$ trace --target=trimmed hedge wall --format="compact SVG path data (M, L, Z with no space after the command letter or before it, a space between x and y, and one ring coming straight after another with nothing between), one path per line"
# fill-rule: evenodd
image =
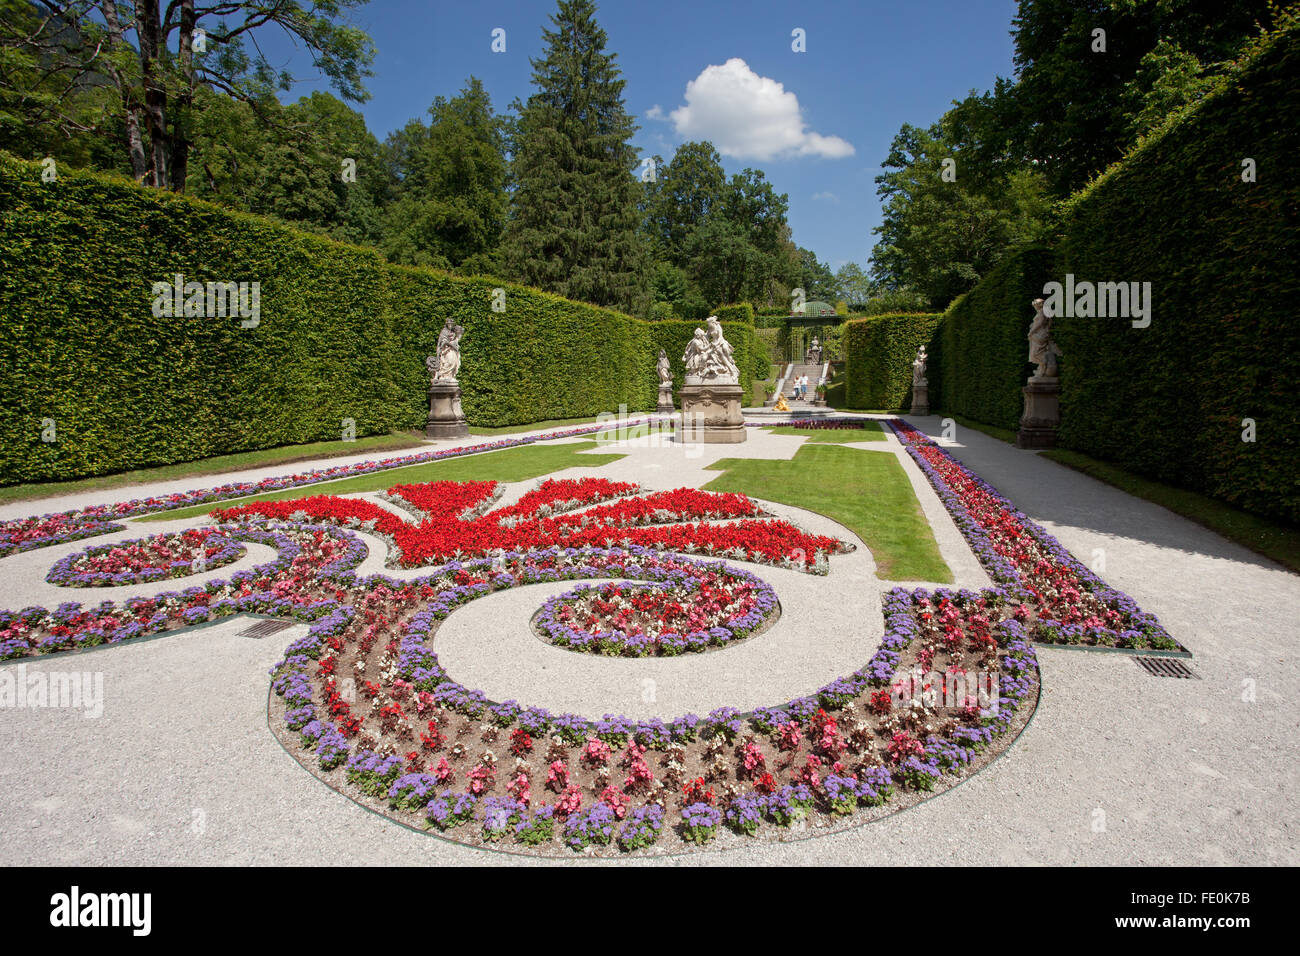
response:
M1083 281L1151 281L1150 327L1135 329L1127 318L1058 318L1056 337L1062 351L1062 445L1161 480L1185 486L1256 512L1300 524L1300 415L1296 389L1300 381L1300 272L1300 182L1293 171L1300 152L1300 30L1293 29L1272 40L1229 84L1070 200L1063 223L1058 282L1066 271ZM1257 182L1242 182L1243 158L1256 160ZM1244 418L1255 421L1256 442L1242 441Z
M753 306L749 302L729 305L718 305L713 314L717 316L720 322L734 321L747 323L753 326L755 317Z
M941 317L937 314L914 314L896 313L851 320L844 325L843 346L846 357L844 407L866 409L905 409L911 406L912 364L918 348L923 344L929 349L935 328Z
M953 302L943 316L929 351L928 375L930 407L1004 428L1016 429L1023 411L1022 389L1032 368L1028 360L1028 331L1035 312L1030 302L1042 295L1042 287L1052 273L1050 252L1039 246L1012 251L969 292Z
M1300 23L1265 39L1227 82L1064 203L1050 246L1014 249L971 290L948 307L932 337L928 378L932 408L1014 431L1023 410L1022 388L1029 373L1027 332L1033 316L1031 301L1044 294L1044 284L1074 274L1076 282L1151 282L1151 325L1134 329L1131 317L1091 318L1057 314L1053 331L1061 352L1061 445L1273 518L1300 525L1300 422L1295 387L1300 380L1300 324L1293 314L1300 297L1300 183L1291 172L1300 149ZM868 320L849 322L845 338L849 407L898 407L900 364L917 346L917 330L907 323L873 324ZM1257 182L1242 181L1243 159L1255 160ZM1246 418L1255 421L1256 441L1242 441Z
M506 312L491 311L493 281L388 264L377 252L331 241L274 222L101 174L62 170L54 183L41 183L39 166L0 153L0 307L7 326L0 346L0 484L76 478L242 451L342 437L343 419L354 419L357 436L425 425L428 377L424 364L448 315L464 326L462 384L466 416L475 425L496 426L617 411L620 403L640 412L656 405L658 348L666 347L680 383L682 354L698 322L650 322L521 286L504 285ZM244 329L239 318L154 318L152 283L171 281L178 272L188 281L260 281L260 322ZM723 323L746 388L757 360L767 361L747 323ZM45 419L53 420L55 442L41 440Z

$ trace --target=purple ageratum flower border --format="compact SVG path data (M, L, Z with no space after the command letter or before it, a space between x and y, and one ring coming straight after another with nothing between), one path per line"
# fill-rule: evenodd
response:
M1056 538L1014 506L1010 500L945 449L922 434L924 445L936 450L956 466L983 491L989 494L1048 554L1051 560L1065 567L1077 577L1084 589L1125 616L1132 624L1121 631L1103 627L1084 628L1080 625L1063 625L1057 621L1041 622L1038 642L1046 644L1078 644L1088 633L1102 632L1122 648L1132 646L1133 634L1142 636L1158 651L1176 650L1190 656L1190 652L1170 635L1154 615L1143 611L1132 597L1108 585L1070 553ZM1023 586L1019 572L1009 560L994 551L987 534L935 468L921 456L915 444L901 427L905 421L895 418L887 420L890 428L938 493L983 566L993 579L1003 586L1011 599L1028 603L1034 599ZM1041 629L1058 636L1042 636ZM1070 641L1068 636L1078 636L1080 641ZM1140 629L1148 629L1144 636Z
M605 647L614 650L617 656L636 657L659 656L676 656L683 653L696 653L736 643L749 637L772 617L779 606L775 593L769 584L750 572L731 568L719 561L702 566L718 574L756 584L755 608L736 618L708 630L681 634L668 630L654 637L626 634L620 631L589 631L573 628L557 619L559 607L599 589L591 585L583 585L547 600L533 619L533 625L550 644L574 651L599 655ZM684 571L669 568L666 575L658 575L642 587L665 588L687 585L694 579Z
M154 536L122 542L92 546L60 559L52 566L45 579L48 583L69 587L114 587L190 576L202 572L194 569L191 562L173 562L166 566L158 565L113 574L95 571L78 571L73 567L75 563L86 558L108 553L114 549L152 543ZM208 559L203 571L214 570L240 559L247 551L229 532L223 534L222 546L215 556ZM177 537L185 532L173 532L163 535L169 538Z
M149 513L173 510L231 499L245 497L457 457L563 438L595 433L607 428L607 423L588 426L446 449L441 449L377 461L365 461L262 479L256 482L238 482L171 495L132 500L112 505L106 504L18 519L0 520L0 557L120 530L122 526L112 522ZM71 524L70 530L43 538L14 542L11 537L12 531L18 524L34 520L42 521L65 517ZM647 415L645 421L655 420L661 416Z
M68 638L51 637L33 650L42 655L120 643L168 631L169 608L203 591L209 594L288 570L301 551L299 543L281 531L323 532L346 541L347 549L341 556L317 569L317 577L337 581L366 558L369 547L358 537L334 525L286 524L282 530L264 530L247 526L217 525L236 539L265 544L275 548L278 556L264 564L235 572L227 579L215 579L179 592L165 592L149 597L132 596L117 603L107 599L93 609L101 615L130 612L140 605L152 602L157 606L147 621L134 620L110 632L92 628ZM301 604L268 592L257 592L237 598L222 598L207 605L188 609L184 625L193 625L240 613L257 613L312 621L344 605L330 599ZM0 609L0 630L20 620L31 626L51 627L72 619L85 610L79 602L64 602L52 611L41 606L30 606L17 611ZM0 661L28 656L29 644L19 641L0 642Z

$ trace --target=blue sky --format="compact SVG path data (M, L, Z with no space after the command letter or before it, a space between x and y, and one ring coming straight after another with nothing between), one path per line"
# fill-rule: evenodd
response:
M735 154L722 156L729 175L749 165L763 170L779 191L788 194L794 240L837 268L848 260L866 265L881 212L874 182L894 134L904 122L927 126L968 90L990 88L996 76L1012 73L1010 26L1016 0L809 0L805 2L682 0L597 0L597 17L626 80L625 103L641 127L633 141L642 154L670 157L676 145L691 139L710 139ZM499 113L531 91L529 58L542 54L541 31L555 7L553 0L507 0L474 4L459 0L373 0L353 14L353 22L374 38L377 54L367 86L373 97L360 107L372 132L381 139L413 117L422 117L436 95L454 96L472 73L481 79ZM328 86L314 73L304 52L266 35L262 47L274 64L302 78L286 99ZM492 30L506 30L506 52L491 52ZM805 30L807 53L792 51L793 29Z

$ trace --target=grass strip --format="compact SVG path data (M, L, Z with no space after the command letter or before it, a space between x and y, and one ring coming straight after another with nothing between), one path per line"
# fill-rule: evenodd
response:
M791 460L753 459L723 459L707 467L725 472L704 486L707 490L737 492L819 513L848 527L866 543L876 563L878 577L884 580L912 580L951 584L953 580L902 465L893 454L847 447L843 445L804 443Z
M162 481L228 473L254 468L327 458L419 447L425 443L423 438L409 432L357 438L351 441L328 441L243 452L186 462L68 481L23 484L0 488L0 504L145 484Z

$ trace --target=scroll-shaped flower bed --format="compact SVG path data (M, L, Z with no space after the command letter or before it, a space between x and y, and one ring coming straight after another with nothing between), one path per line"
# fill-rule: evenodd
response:
M57 561L45 578L49 583L74 587L109 587L183 577L222 567L242 557L247 549L224 530L208 526L107 545L93 546Z
M416 515L414 523L365 500L324 497L231 509L233 537L275 545L276 561L183 591L85 608L74 604L0 612L0 659L120 642L245 611L310 621L309 634L293 642L272 672L271 720L291 752L333 786L395 817L470 844L554 854L684 850L726 841L780 836L791 827L880 814L886 801L904 805L960 778L1014 734L1037 693L1037 667L1028 631L1049 640L1073 627L1102 643L1108 633L1155 643L1163 632L1153 618L1113 591L988 486L901 422L894 425L998 586L984 591L892 590L884 600L885 636L866 665L806 696L744 714L723 705L703 718L688 713L666 720L551 713L464 687L440 666L435 650L438 622L468 601L504 588L594 577L654 584L710 566L669 552L692 550L823 571L839 543L766 518L749 499L685 490L647 494L622 483L544 483L512 506L490 510L499 489L490 483L394 487L390 494ZM411 581L354 573L368 548L339 523L391 534L401 562L439 562L441 567ZM288 527L268 527L269 519L290 520Z
M633 657L672 656L730 645L743 640L774 620L780 605L771 587L750 573L715 563L690 567L666 567L664 580L634 586L620 581L597 586L584 585L546 601L533 622L535 629L553 645L600 655Z

